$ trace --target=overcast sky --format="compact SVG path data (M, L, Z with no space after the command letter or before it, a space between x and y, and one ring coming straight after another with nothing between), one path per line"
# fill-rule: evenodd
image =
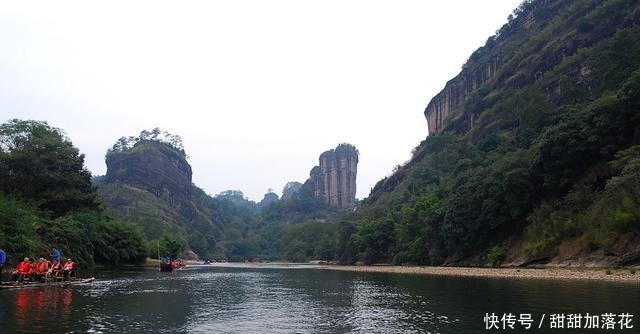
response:
M390 174L393 168L409 159L411 150L428 135L423 111L430 99L444 87L446 81L458 74L467 57L505 22L509 14L522 0L466 1L300 1L227 1L42 1L7 1L0 4L0 123L14 118L42 120L62 129L86 157L85 163L95 176L105 174L104 152L121 136L137 135L142 130L157 127L182 137L193 171L193 182L212 195L231 188L240 190L258 202L269 187L279 194L287 181L305 181L321 153L344 141L355 145L360 151L356 197L365 198L378 180Z

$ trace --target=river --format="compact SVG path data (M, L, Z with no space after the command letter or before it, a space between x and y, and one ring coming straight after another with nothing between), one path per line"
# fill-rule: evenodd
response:
M96 281L88 285L41 287L16 290L0 290L0 333L357 333L489 333L493 332L572 333L600 333L596 329L567 330L567 318L563 320L564 329L551 328L551 317L558 324L560 315L600 315L613 314L616 322L614 333L639 333L640 323L640 287L636 284L589 281L573 281L451 277L372 273L358 273L323 270L311 266L226 264L222 265L191 266L173 273L162 273L154 269L100 270L95 272ZM525 331L528 313L532 317L531 329ZM631 319L626 324L634 329L621 329L623 319ZM512 324L516 330L502 330ZM587 323L582 318L581 327Z

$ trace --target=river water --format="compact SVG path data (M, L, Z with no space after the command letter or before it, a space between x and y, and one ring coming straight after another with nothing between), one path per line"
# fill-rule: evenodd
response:
M265 265L223 265L191 266L173 273L162 273L150 268L95 272L96 281L88 285L41 287L16 290L0 290L0 333L332 333L599 333L604 331L592 329L571 330L565 318L564 329L551 328L550 316L554 315L558 325L560 315L615 315L616 329L603 332L618 333L640 333L640 286L634 283L443 277L376 273L357 273L322 270L309 266ZM526 318L529 313L533 321L530 330L525 330ZM515 318L514 330L502 330ZM631 318L624 329L619 321ZM506 321L494 322L493 315Z

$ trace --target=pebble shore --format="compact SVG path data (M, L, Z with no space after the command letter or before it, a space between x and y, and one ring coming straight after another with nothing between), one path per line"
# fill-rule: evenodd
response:
M574 280L592 280L640 283L640 271L634 274L628 269L611 269L611 273L607 274L607 269L585 269L551 268L534 269L528 268L488 268L466 267L434 267L412 266L351 266L329 265L322 268L328 270L360 272L393 273L408 274L450 276L469 277L485 277L502 278L525 279L551 279Z

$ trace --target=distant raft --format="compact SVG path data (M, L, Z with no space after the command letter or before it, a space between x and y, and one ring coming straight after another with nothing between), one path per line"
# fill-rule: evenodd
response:
M36 281L30 282L2 282L0 285L0 289L13 289L32 288L48 286L60 286L73 285L84 284L89 283L95 281L94 276L89 278L80 278L63 281L49 282L40 282Z

